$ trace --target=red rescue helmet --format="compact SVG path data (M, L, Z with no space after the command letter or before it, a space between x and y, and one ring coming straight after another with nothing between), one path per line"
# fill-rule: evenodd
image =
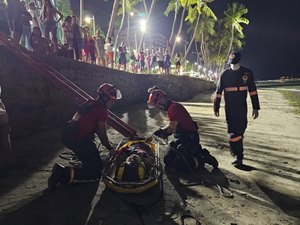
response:
M97 91L99 95L103 95L103 94L107 96L108 98L109 99L114 100L118 100L122 98L122 95L119 89L116 88L115 85L109 84L110 83L105 83L101 85L100 85L98 89L97 90Z
M147 102L149 108L155 108L158 104L161 97L165 97L166 95L167 94L163 91L159 89L155 89L151 91Z

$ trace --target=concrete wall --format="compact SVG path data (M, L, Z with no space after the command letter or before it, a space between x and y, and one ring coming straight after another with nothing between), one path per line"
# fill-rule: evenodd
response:
M16 137L28 135L41 130L61 125L70 118L77 106L74 100L57 87L40 72L30 65L26 65L5 48L0 45L0 83L2 87L2 99L6 105L10 117L11 125L13 130L12 135ZM107 82L115 84L121 90L123 97L115 106L115 108L147 101L147 89L152 86L157 85L166 91L171 99L178 100L185 100L193 97L194 95L215 88L213 83L194 78L161 75L134 74L123 72L84 63L77 62L66 58L45 56L38 57L59 71L89 94L96 97L96 90L101 83Z

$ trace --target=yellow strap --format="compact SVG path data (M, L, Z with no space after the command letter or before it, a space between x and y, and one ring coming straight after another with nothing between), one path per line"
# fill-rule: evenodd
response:
M75 173L75 169L71 167L70 170L70 179L69 183L72 183L74 180Z
M122 180L122 175L123 177L125 167L125 163L122 163L119 167L117 171L116 178L116 179L121 180Z
M143 180L145 177L145 165L142 161L141 164L138 169L138 176L140 180Z

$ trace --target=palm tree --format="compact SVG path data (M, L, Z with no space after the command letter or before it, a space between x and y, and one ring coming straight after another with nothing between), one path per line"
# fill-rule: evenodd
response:
M152 0L150 8L148 12L148 14L146 20L146 25L150 23L149 22L151 15L153 11L153 9L155 5L157 0ZM145 32L143 32L140 40L139 49L141 49L143 44Z
M230 29L230 40L228 50L226 55L226 59L227 59L231 51L235 36L235 31L236 31L242 35L243 35L243 28L241 24L246 24L246 25L250 24L248 19L243 17L246 13L247 15L248 10L244 5L236 2L234 2L230 5L228 5L228 9L224 12L225 17L224 20L224 27L228 29Z
M122 0L122 17L120 26L117 34L115 40L114 46L115 52L114 56L116 57L117 48L118 44L118 40L120 32L122 31L125 18L126 10L126 0Z
M129 41L130 35L130 15L131 13L135 13L138 11L133 7L139 2L143 0L126 0L125 5L125 11L127 15L127 45L129 48L130 50L130 39ZM123 15L123 4L122 2L122 7L120 7L118 12L117 15Z
M174 11L174 16L173 20L171 33L169 39L169 43L171 43L173 36L175 25L177 19L177 15L179 10L180 4L179 0L171 0L168 5L167 8L164 13L166 17L167 16L168 16L171 11Z
M188 3L190 4L188 10L188 15L186 18L191 24L194 31L190 42L183 58L185 60L189 52L196 35L197 31L203 34L203 32L208 31L215 32L210 30L214 27L214 23L217 19L216 15L214 13L211 9L207 4L212 2L214 0L192 0ZM206 23L213 23L208 27L205 28L207 29L200 29L206 26L205 22ZM199 30L199 23L201 17L201 21L200 28ZM196 24L193 24L193 23L197 17ZM200 16L203 15L202 17Z
M213 18L202 13L201 18L199 24L197 28L195 36L195 41L200 44L199 45L200 50L204 67L208 68L211 63L210 60L210 56L212 52L213 46L211 41L213 38L215 34L215 26L216 22L215 18Z
M118 7L119 9L120 0L114 0L111 16L109 24L107 33L106 38L107 40L107 38L112 36L113 33L114 23L117 17Z
M183 9L182 10L181 18L179 27L176 37L179 37L181 33L182 28L185 14L187 6L188 6L189 0L180 0L180 5L181 5ZM173 58L176 45L176 40L175 42L174 40L172 49L171 54L171 58Z

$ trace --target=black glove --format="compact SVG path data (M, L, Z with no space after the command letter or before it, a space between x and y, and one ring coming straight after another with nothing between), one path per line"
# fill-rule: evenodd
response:
M160 128L161 129L159 129L152 134L156 136L157 136L161 138L166 139L169 135L166 133Z

